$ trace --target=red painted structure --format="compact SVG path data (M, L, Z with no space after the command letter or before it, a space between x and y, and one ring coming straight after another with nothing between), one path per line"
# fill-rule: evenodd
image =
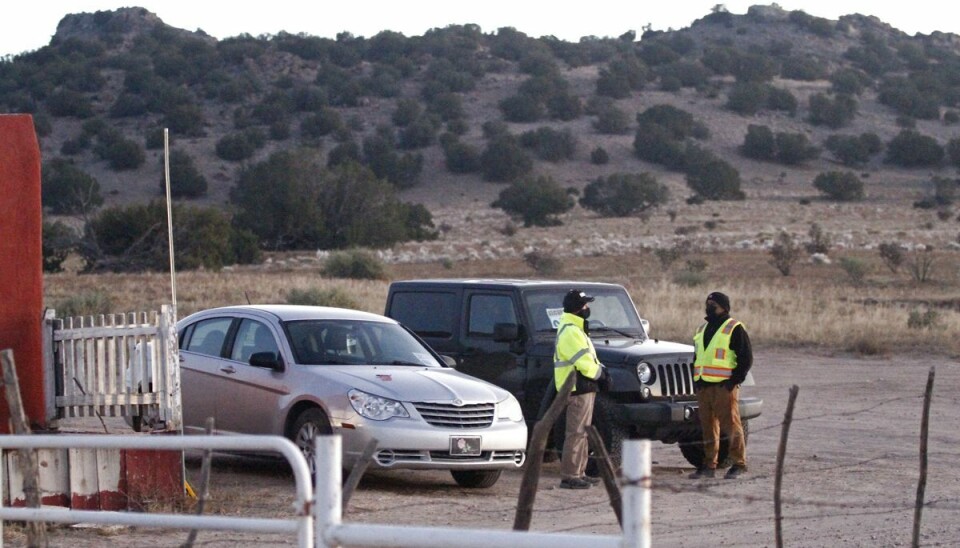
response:
M46 428L42 342L40 329L43 309L42 270L42 222L40 152L32 118L28 115L0 115L0 349L13 349L23 404L32 427ZM6 403L0 405L0 432L8 434L9 414Z

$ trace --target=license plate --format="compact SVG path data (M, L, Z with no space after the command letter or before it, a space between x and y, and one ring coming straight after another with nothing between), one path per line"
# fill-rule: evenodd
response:
M450 438L450 451L451 455L462 456L479 456L481 453L481 436L455 436Z

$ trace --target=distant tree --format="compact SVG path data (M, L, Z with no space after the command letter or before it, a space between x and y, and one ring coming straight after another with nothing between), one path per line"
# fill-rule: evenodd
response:
M807 160L815 158L819 156L819 149L811 144L805 134L801 133L777 132L776 137L777 161L783 164L790 165L797 165L801 164Z
M885 161L902 167L913 167L936 166L942 162L944 155L944 150L933 137L921 134L912 130L903 130L887 144L887 152Z
M629 133L631 120L626 112L610 104L610 106L603 108L598 112L596 121L592 124L598 133L610 135L617 135Z
M555 216L570 210L574 205L575 201L573 196L567 191L560 187L553 178L541 176L516 182L500 192L498 199L490 205L502 209L510 215L522 218L525 226L555 226L563 223Z
M643 214L649 210L660 206L666 203L669 197L669 192L667 186L657 181L655 177L648 173L633 174L625 173L618 173L605 177L599 177L587 185L584 189L584 193L579 202L582 207L596 212L602 216L611 217L623 217L631 215Z
M688 167L686 171L686 183L700 197L707 200L745 200L745 194L740 187L741 181L739 172L730 164L720 159L711 159L696 163Z
M838 201L858 201L863 199L864 195L864 186L862 181L855 173L847 172L832 171L821 173L813 180L813 186L822 193L829 198Z
M418 182L423 166L423 158L421 154L401 153L397 151L391 127L383 126L374 134L363 140L363 163L370 168L377 177L385 179L398 188L410 188Z
M775 159L777 151L776 140L773 132L769 127L751 124L748 128L741 150L745 157L765 161L771 161Z
M810 112L809 121L815 125L823 125L835 129L842 127L850 123L856 116L858 107L856 99L849 95L837 95L833 100L821 92L811 96L809 100L809 108Z
M861 94L865 88L871 83L871 78L863 72L859 70L850 68L841 68L830 75L830 79L832 86L832 92L839 94L845 94L853 96L857 96Z
M876 154L883 150L883 143L875 133L864 133L859 136L834 134L828 137L825 142L825 148L846 166L858 166L867 163L872 155Z
M68 160L60 158L54 158L44 166L42 171L43 177L41 188L41 198L43 206L49 208L53 214L87 214L103 204L103 199L98 181Z
M591 163L595 165L606 165L609 161L609 155L605 149L601 147L596 147L591 153Z
M745 83L737 83L729 93L726 108L743 115L754 115L766 106L768 99L770 86L756 82L747 82Z
M792 235L785 231L781 231L770 251L771 257L771 264L784 276L789 276L796 261L799 260L801 253L801 248L795 241Z
M77 247L79 243L78 235L69 227L60 221L51 222L44 220L42 226L42 242L43 272L62 272L63 264L69 256Z
M187 152L180 150L171 150L169 162L170 166L170 175L171 195L174 197L195 198L203 196L206 192L208 187L207 180L195 165L193 158ZM161 176L160 183L161 192L165 192L166 178ZM161 165L164 163L161 158Z
M546 113L544 105L536 99L528 95L519 94L507 98L500 101L499 106L506 120L512 122L526 123L538 121L544 117Z
M572 158L577 148L577 141L570 129L556 130L549 127L541 127L536 130L525 132L520 136L520 142L523 147L533 149L539 159L554 162L558 162Z
M480 155L478 151L472 146L457 139L448 142L444 142L443 147L445 159L445 164L448 170L453 173L473 173L479 171L481 166Z
M420 116L423 110L421 103L415 99L411 98L403 98L398 100L393 114L391 118L395 126L402 127L406 127Z

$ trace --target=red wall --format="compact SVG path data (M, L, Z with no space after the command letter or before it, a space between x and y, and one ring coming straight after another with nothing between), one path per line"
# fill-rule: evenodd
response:
M30 115L0 115L0 349L13 349L22 399L28 419L33 426L45 426L44 379L41 334L41 319L43 311L41 234L42 220L40 185L40 153L32 119ZM7 403L0 404L0 432L7 432L9 421Z

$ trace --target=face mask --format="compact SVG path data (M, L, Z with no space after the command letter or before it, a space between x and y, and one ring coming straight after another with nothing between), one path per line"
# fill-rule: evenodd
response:
M591 311L589 308L585 308L581 310L576 314L576 315L584 319L588 319L590 316Z
M714 306L707 306L705 309L706 316L712 318L718 317L719 316L718 312L718 308Z

